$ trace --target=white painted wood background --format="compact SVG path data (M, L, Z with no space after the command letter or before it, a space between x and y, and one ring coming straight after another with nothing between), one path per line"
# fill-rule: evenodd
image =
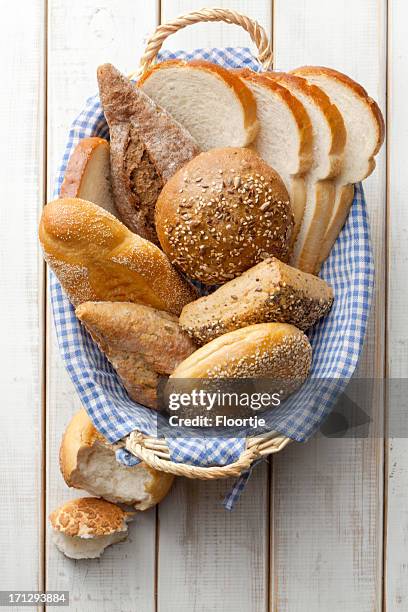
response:
M179 480L161 506L137 517L128 542L110 548L98 562L72 562L54 550L45 518L56 505L78 494L67 489L58 471L58 450L62 431L79 404L58 354L46 294L45 272L35 234L41 207L52 194L55 171L61 157L70 124L88 96L96 91L96 66L108 60L127 73L136 67L146 38L159 23L206 4L205 0L120 1L104 0L22 0L19 4L1 0L2 30L0 45L3 72L0 108L3 141L0 156L2 202L0 232L2 308L2 402L0 434L0 589L69 589L72 610L120 612L343 612L408 611L408 440L383 440L383 429L388 407L380 394L374 398L374 436L364 440L336 440L320 437L305 445L292 445L270 463L257 469L235 512L226 513L219 504L228 485L225 481L210 483ZM407 4L400 0L220 0L207 4L234 8L257 19L272 37L276 66L283 69L308 63L334 66L360 81L388 114L388 157L384 146L376 171L366 183L377 271L375 303L359 375L406 377L408 356L408 327L405 314L407 261L408 179L405 150L408 139L408 73ZM234 26L213 24L190 27L166 41L166 48L249 45L247 35Z

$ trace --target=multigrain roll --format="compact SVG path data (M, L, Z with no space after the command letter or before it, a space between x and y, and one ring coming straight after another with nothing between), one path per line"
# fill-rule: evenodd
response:
M272 255L284 261L288 258L290 239L293 226L293 216L287 191L279 175L252 150L241 148L223 148L208 151L197 156L174 175L163 188L156 205L156 230L163 250L169 257L170 261L192 278L208 284L220 284L237 276L257 263Z
M181 326L198 344L204 344L225 333L256 323L279 322L292 324L304 331L313 325L330 310L333 300L333 290L324 280L286 265L275 258L268 258L219 288L211 294L192 302L184 307L179 320Z
M189 336L179 327L177 316L144 305L124 302L85 302L75 309L76 315L114 367L131 399L153 409L158 409L157 392L161 377L170 375L176 367L181 362L197 348Z
M180 276L160 249L150 242L131 232L115 217L97 205L84 200L67 198L53 201L44 208L39 229L39 236L44 252L44 257L57 276L72 303L76 306L87 301L133 302L143 304L178 315L185 304L197 297L195 290Z
M171 379L183 378L192 379L259 378L269 378L279 382L288 383L291 391L301 385L307 377L311 365L312 351L308 338L304 333L292 325L277 323L266 323L253 325L230 332L219 337L197 350L180 364L171 375Z

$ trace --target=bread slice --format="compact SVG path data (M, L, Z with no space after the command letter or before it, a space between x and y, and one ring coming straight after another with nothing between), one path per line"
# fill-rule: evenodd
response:
M236 71L251 89L256 99L258 116L260 126L258 134L253 146L264 160L276 170L282 178L289 193L294 217L294 229L292 237L293 242L299 230L304 211L306 192L304 176L309 170L313 162L312 146L313 142L312 128L309 116L301 102L284 87L279 83L262 74L247 69Z
M302 222L293 249L291 260L291 265L306 272L313 272L320 252L321 244L330 221L334 204L335 194L334 184L331 179L338 175L342 167L344 151L346 140L346 131L343 119L337 107L333 104L328 96L317 86L309 83L303 78L294 75L283 73L266 73L267 76L282 85L303 104L309 116L312 125L313 135L313 161L309 172L305 175L306 195L306 202Z
M384 120L380 110L375 101L369 97L364 88L346 75L332 69L318 66L306 66L292 70L293 74L301 76L321 88L338 108L343 118L347 132L347 137L343 167L335 181L335 202L330 220L322 243L316 269L318 269L329 253L347 217L353 198L354 191L352 184L362 180L372 173L375 167L374 157L378 152L383 142L385 133Z
M191 133L203 151L227 146L244 147L251 143L255 138L258 128L255 99L250 90L233 72L209 62L198 60L189 62L177 60L171 60L159 64L144 74L139 81L139 86L154 100L164 108Z
M117 217L117 212L114 204L112 190L110 172L110 149L109 144L106 140L96 137L89 137L81 140L75 148L69 160L60 192L60 197L79 198L92 202L103 208Z
M267 259L248 270L238 277L219 287L216 291L185 306L182 311L179 322L182 328L196 341L202 345L221 335L234 330L258 323L274 322L289 323L304 331L313 325L330 310L333 300L333 292L330 286L320 278L293 268L273 257Z
M115 205L123 221L131 230L154 243L158 244L154 221L154 211L157 198L165 182L188 161L200 152L197 144L188 132L163 109L159 107L140 89L109 63L98 68L98 79L101 101L110 130L111 172Z
M119 302L86 302L76 308L76 315L114 367L122 381L131 399L153 409L158 409L157 390L161 376L169 376L180 362L190 355L196 347L189 337L179 326L177 317L142 304Z

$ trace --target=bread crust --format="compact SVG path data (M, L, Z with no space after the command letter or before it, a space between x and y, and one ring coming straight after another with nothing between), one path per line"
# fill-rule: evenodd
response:
M376 145L372 153L373 158L379 151L384 141L385 135L385 122L381 111L375 100L369 96L366 90L358 83L345 74L331 68L319 66L303 66L290 71L294 74L305 78L309 75L317 74L329 76L342 83L348 87L363 100L370 109L375 119L377 126L377 131L378 135Z
M293 219L288 193L279 175L251 149L230 147L212 150L202 153L180 170L165 186L158 200L156 208L156 227L162 248L171 261L191 277L208 284L219 284L234 277L272 254L284 261L288 258Z
M194 68L207 71L215 75L226 83L230 89L232 89L239 100L243 109L244 125L248 135L248 139L245 145L250 144L256 136L258 130L257 109L255 99L250 89L232 71L213 63L203 60L194 60L190 61L180 60L167 60L156 65L144 73L137 83L141 88L148 78L155 72L169 68L176 67L189 69Z
M121 222L108 212L92 203L78 199L59 199L50 203L44 208L39 227L39 236L46 260L55 272L72 303L76 306L85 301L122 301L142 303L175 314L180 314L182 307L197 296L196 291L178 275L165 255L153 244L128 230Z
M290 267L275 258L269 258L219 288L214 292L195 301L184 307L180 317L180 324L199 344L204 344L225 333L256 323L277 322L293 324L304 331L315 324L317 320L329 312L333 299L333 291L323 280Z
M59 458L61 472L66 483L70 487L80 488L78 482L81 477L79 470L79 463L82 458L87 456L98 445L106 447L114 454L115 448L96 429L83 407L72 417L65 431L61 442ZM143 511L157 504L166 496L172 485L174 479L174 475L157 471L142 462L136 466L122 469L131 470L139 470L144 469L150 475L150 479L145 484L146 499L136 501L128 499L128 503L133 503L136 510ZM118 465L118 471L122 466Z
M323 114L329 127L331 136L331 145L329 153L330 157L330 172L322 179L330 179L337 175L341 169L342 159L346 142L347 134L343 119L336 105L332 103L330 99L320 87L310 83L306 79L292 73L270 72L266 72L265 76L277 81L283 85L287 85L299 91L310 98Z
M275 80L270 78L266 73L257 73L249 69L241 69L235 71L242 79L259 83L280 97L290 109L298 126L300 143L299 152L299 166L296 174L301 175L305 174L311 167L313 160L313 140L312 125L306 110L299 100L293 95L282 85Z
M53 529L71 537L98 537L112 534L118 532L127 532L127 522L133 514L122 510L119 506L101 499L93 497L86 497L71 500L61 506L50 514L49 518Z

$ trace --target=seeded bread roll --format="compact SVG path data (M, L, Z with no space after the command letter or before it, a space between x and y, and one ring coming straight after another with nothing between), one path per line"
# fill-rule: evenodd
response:
M179 315L184 305L195 298L197 294L187 282L181 278L162 251L150 242L131 232L115 217L100 207L84 200L65 198L50 203L44 208L39 229L39 236L46 260L57 276L72 303L76 306L87 301L136 302Z
M305 331L329 311L333 301L333 292L330 286L320 278L293 268L274 258L269 258L222 286L213 293L189 304L184 307L179 320L181 327L200 344L204 344L225 333L253 324L273 321L292 324Z
M241 148L222 148L209 151L201 154L187 164L173 176L163 188L156 205L156 229L162 248L172 262L192 278L208 284L220 284L237 276L257 263L272 255L287 261L293 222L293 216L287 191L279 175L252 150Z
M250 326L227 333L213 340L196 351L180 364L169 379L183 378L188 379L269 378L286 384L286 391L292 391L303 383L307 376L311 365L312 351L309 341L305 334L294 326L280 323L265 323Z

